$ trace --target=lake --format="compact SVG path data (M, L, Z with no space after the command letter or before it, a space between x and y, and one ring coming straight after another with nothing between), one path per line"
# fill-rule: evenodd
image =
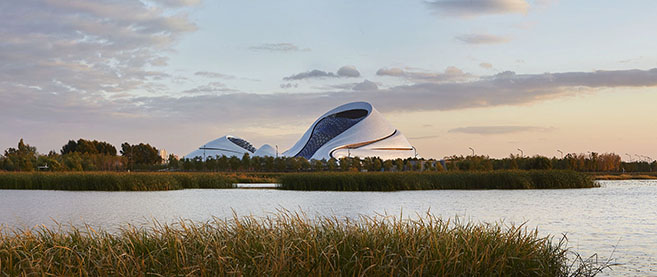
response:
M267 185L252 185L250 189L190 190L143 192L54 191L36 190L0 190L0 223L5 231L16 228L28 228L40 225L52 227L60 223L81 226L85 224L114 232L123 225L151 226L154 219L164 224L183 219L206 221L215 217L222 218L247 215L266 216L281 210L302 211L311 217L320 215L356 218L361 215L383 214L412 217L429 212L435 216L480 222L503 222L507 224L524 224L531 228L538 228L541 234L559 237L565 233L573 250L585 256L597 253L602 260L612 255L613 261L621 264L602 275L657 275L657 180L626 180L622 181L600 181L601 188L562 190L449 190L382 192L314 192L266 189Z

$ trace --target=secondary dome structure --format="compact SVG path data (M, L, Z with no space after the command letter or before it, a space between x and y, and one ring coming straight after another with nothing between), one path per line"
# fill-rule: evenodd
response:
M227 135L207 143L185 156L188 159L193 159L200 156L204 160L210 157L214 158L224 156L230 157L233 156L240 158L246 153L253 155L256 151L252 144L245 140L234 136Z
M390 159L414 157L415 153L413 147L402 133L396 129L370 104L366 102L353 102L334 108L317 119L294 146L282 154L286 156L303 157L307 159L323 159L349 157L379 157L383 159Z
M254 152L254 156L265 157L263 156L268 156L275 157L276 155L276 151L273 147L268 144L265 144L259 148Z

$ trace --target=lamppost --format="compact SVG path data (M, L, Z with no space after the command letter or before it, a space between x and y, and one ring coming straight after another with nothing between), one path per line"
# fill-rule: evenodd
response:
M475 156L475 152L474 148L470 147L469 148L472 152L472 156Z
M641 159L640 155L636 154L635 155L638 159L636 160L641 161Z
M516 150L520 151L521 155L521 158L524 157L524 151L521 149L519 148Z
M632 156L630 154L626 153L624 154L627 155L629 158L629 162L632 162Z
M412 146L412 148L414 151L414 156L417 160L417 154L418 156L416 148L414 147L416 146Z
M278 145L275 145L276 149L276 158L278 158Z
M561 159L563 159L563 157L564 153L560 150L557 150L557 153L558 151L561 155Z

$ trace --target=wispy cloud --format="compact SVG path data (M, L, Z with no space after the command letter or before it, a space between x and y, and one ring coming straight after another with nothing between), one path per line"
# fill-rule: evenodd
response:
M194 75L207 78L224 79L235 79L236 77L232 75L224 74L215 72L203 71L198 71L200 72L195 72Z
M418 140L433 139L441 137L437 135L430 135L428 136L424 136L412 137L408 137L408 139L414 140Z
M190 94L212 94L221 93L234 92L238 92L238 90L232 89L227 87L224 83L218 82L210 82L205 85L203 85L190 89L183 91L183 93Z
M367 91L378 90L378 83L367 80L363 80L362 82L352 83L346 83L333 85L326 87L321 87L318 89L325 89L323 90L330 89L350 90L359 91Z
M249 47L249 49L256 51L260 51L281 52L288 52L307 51L311 51L311 49L309 48L301 48L293 43L289 43L285 42L286 43L265 43Z
M493 67L493 65L491 63L483 62L479 64L480 67L486 69L492 69Z
M527 132L531 131L538 132L550 131L553 128L549 128L530 126L471 126L469 127L464 127L452 129L447 132L452 133L456 133L475 134L486 135L505 134L523 132Z
M441 14L455 16L475 16L493 14L522 13L523 14L527 12L529 5L525 0L436 0L425 2L430 8L441 13Z
M487 34L467 34L454 37L458 40L468 44L496 44L505 43L511 41L511 39L507 37L493 35Z
M185 15L164 7L147 5L139 1L120 0L112 1L44 1L9 1L0 5L0 32L2 36L0 43L0 79L3 83L0 90L16 91L20 88L39 88L31 93L55 93L59 95L70 94L76 97L87 97L127 92L139 89L143 91L157 91L162 88L153 82L171 77L157 68L167 64L167 58L161 54L170 48L181 35L196 30L196 26ZM193 5L194 1L172 1L166 1L168 6Z
M354 77L360 77L360 72L353 66L344 66L338 69L337 73L322 71L317 69L292 75L282 79L287 81L308 79L319 78L331 78Z
M412 70L393 67L391 68L381 68L375 73L379 76L387 76L400 77L405 78L410 80L428 82L445 82L462 81L474 78L474 76L468 73L463 72L461 69L454 67L449 67L443 72L432 72Z

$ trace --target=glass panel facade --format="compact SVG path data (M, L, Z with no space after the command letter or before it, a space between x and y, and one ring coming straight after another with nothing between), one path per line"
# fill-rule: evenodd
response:
M235 144L253 153L256 151L255 147L247 141L239 138L231 137L226 138Z
M329 141L345 131L366 117L368 113L367 110L359 109L355 109L334 114L326 117L319 121L314 127L309 139L304 147L296 156L310 159L318 149Z

